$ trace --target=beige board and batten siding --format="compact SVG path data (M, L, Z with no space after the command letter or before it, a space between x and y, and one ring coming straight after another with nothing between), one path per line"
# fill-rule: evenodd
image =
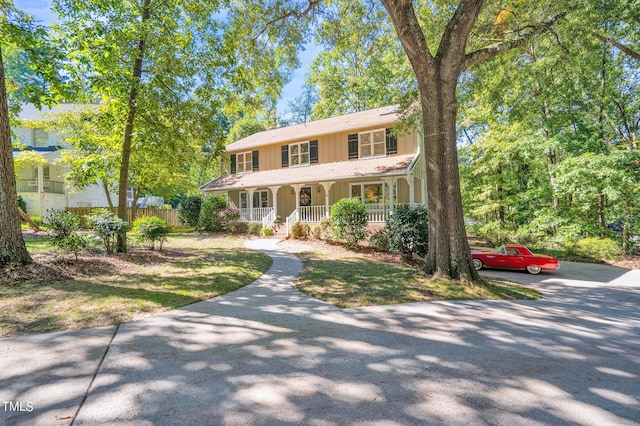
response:
M350 135L369 130L376 130L382 127L373 127L369 128L325 135L310 139L302 139L285 143L275 143L250 149L244 149L229 151L226 158L233 154L258 150L259 154L259 170L273 170L282 168L282 162L281 149L282 145L286 145L313 140L318 140L318 163L329 163L348 160L348 136ZM415 131L404 134L399 134L397 138L398 155L403 155L417 152L417 139Z

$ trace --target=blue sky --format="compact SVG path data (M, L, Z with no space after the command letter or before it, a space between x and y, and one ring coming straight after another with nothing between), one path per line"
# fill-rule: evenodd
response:
M305 74L310 67L312 61L319 52L320 48L314 44L309 44L304 52L300 52L300 58L301 66L296 71L290 83L284 87L282 97L279 101L277 106L279 114L284 114L288 106L288 102L294 100L302 91L302 87L305 81ZM14 5L19 9L34 16L45 24L48 24L55 20L56 16L50 11L51 0L14 0Z

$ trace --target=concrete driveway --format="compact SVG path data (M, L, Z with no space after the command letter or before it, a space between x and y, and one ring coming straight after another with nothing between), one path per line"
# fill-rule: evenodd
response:
M91 329L0 340L0 400L14 403L0 412L2 424L37 424L234 425L261 424L356 425L451 424L546 425L569 424L602 425L640 424L640 271L596 265L562 263L562 270L534 276L519 272L487 271L492 275L526 283L545 292L543 300L518 302L488 301L419 303L341 310L298 293L290 286L301 266L297 258L278 250L273 240L257 240L250 245L275 257L272 269L255 283L224 296L115 328ZM18 411L16 401L26 405Z

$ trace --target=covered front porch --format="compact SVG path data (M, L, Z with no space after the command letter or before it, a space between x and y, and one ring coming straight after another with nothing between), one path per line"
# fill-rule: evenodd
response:
M265 227L270 226L275 222L283 222L288 225L297 221L316 223L330 214L331 206L342 198L360 198L367 208L369 223L381 223L401 205L410 205L423 204L425 197L425 188L423 180L410 174L405 176L384 177L352 180L326 181L285 185L278 185L228 190L212 191L214 195L222 195L226 197L230 206L238 208L240 212L240 222L261 222Z

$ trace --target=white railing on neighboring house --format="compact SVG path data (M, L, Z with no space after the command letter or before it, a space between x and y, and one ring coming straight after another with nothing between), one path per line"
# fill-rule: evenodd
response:
M272 210L267 215L262 218L262 224L263 228L266 228L273 224L275 220L276 213L274 209L270 209Z

